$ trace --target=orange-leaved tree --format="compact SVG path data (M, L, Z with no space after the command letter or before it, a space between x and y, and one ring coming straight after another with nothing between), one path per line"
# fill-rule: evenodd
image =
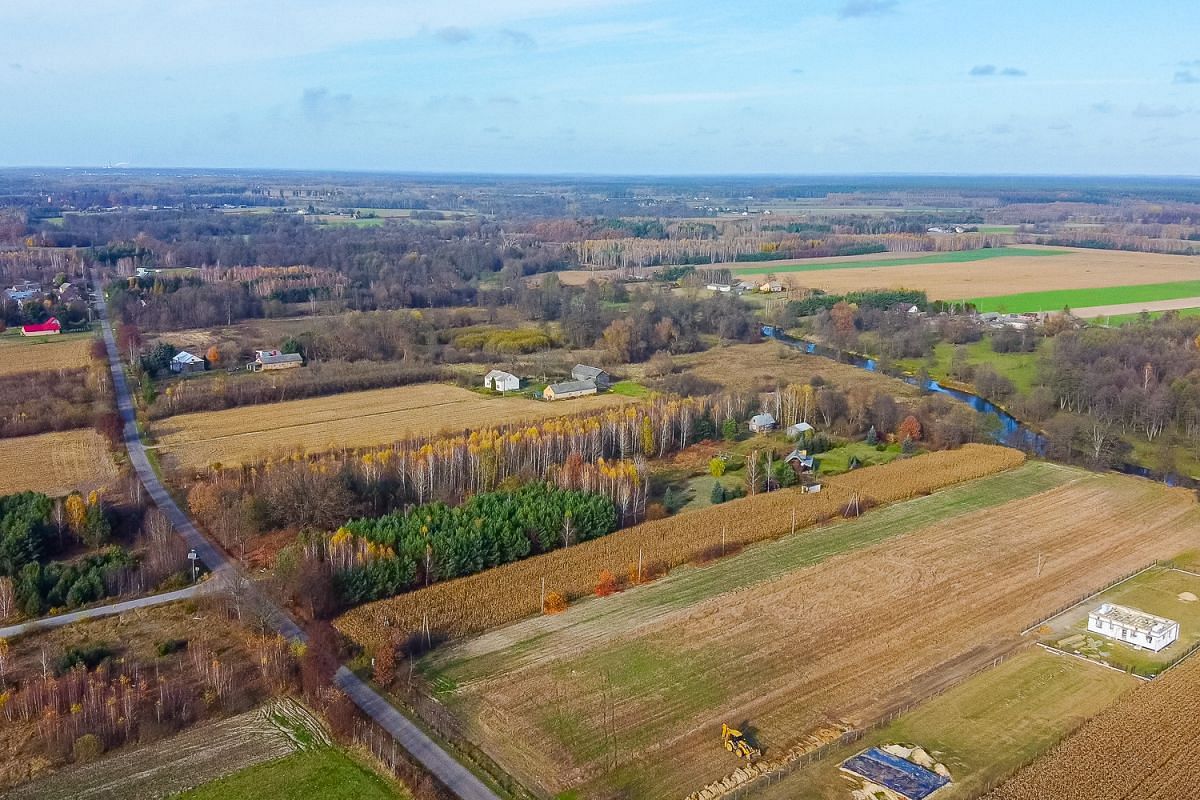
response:
M615 577L611 571L604 569L599 574L595 590L596 597L606 597L614 594L617 590L617 586Z
M543 611L546 614L555 614L560 613L566 610L568 604L567 599L564 594L556 591L546 593Z
M914 442L920 440L922 433L920 422L913 416L909 414L901 423L898 429L897 434L901 440L908 439Z

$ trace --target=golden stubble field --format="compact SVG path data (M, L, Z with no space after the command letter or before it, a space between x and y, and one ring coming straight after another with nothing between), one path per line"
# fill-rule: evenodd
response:
M649 624L561 649L551 635L513 660L497 654L492 667L457 688L456 706L465 710L485 748L512 770L552 792L574 787L581 796L601 798L680 797L728 774L738 765L719 748L720 722L749 726L772 758L817 736L868 723L897 705L918 700L1019 644L1021 630L1033 620L1158 557L1169 557L1194 545L1199 525L1192 495L1130 478L1081 474L1065 485L989 509L936 522L905 535L760 584L695 603L680 602ZM512 730L542 732L514 740Z
M901 380L819 356L806 354L778 342L759 344L739 344L712 348L700 353L676 357L675 362L678 367L732 390L772 389L780 384L806 384L816 375L841 389L848 390L861 386L888 393L897 398L915 398L920 394L915 387Z
M924 290L933 299L953 300L1047 290L1076 289L1158 283L1200 279L1200 259L1194 257L1135 252L1053 247L1048 249L1067 251L1055 256L1010 256L970 262L819 270L800 272L777 272L777 279L791 287L815 288L838 293L873 288L904 288ZM920 253L895 253L894 257L920 257ZM808 262L779 262L781 267L787 264ZM841 262L853 263L848 259L837 259Z
M556 402L545 402L516 397L486 397L463 388L441 384L420 384L411 386L339 394L322 397L175 416L152 423L150 428L167 468L199 470L216 463L232 465L302 450L311 452L385 444L409 436L453 432L511 422L539 420L632 402L627 396L604 394Z
M46 370L83 368L88 365L92 336L88 334L71 334L40 338L24 338L13 332L6 332L0 339L0 377L27 372L42 372Z
M52 495L62 495L76 489L84 491L99 487L116 476L117 470L103 438L90 428L63 432L54 432L23 437L0 439L0 495L23 491L37 491Z
M1051 752L1017 773L1015 777L987 796L986 800L1092 800L1099 797L1114 800L1142 800L1195 797L1200 780L1200 659L1193 656L1159 678L1129 694L1083 726Z

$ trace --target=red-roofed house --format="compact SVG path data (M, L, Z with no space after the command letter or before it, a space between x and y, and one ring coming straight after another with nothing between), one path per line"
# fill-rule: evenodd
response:
M23 325L21 331L21 336L37 336L61 334L61 325L55 317L51 317L43 323Z

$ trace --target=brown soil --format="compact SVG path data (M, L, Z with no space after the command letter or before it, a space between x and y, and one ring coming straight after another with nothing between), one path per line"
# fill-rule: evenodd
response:
M777 279L791 287L817 288L838 293L869 288L905 288L926 290L931 298L952 300L1035 291L1133 285L1200 279L1200 259L1184 256L1071 248L1052 248L1067 250L1066 254L1054 256L1014 256L970 262L838 269L777 274ZM910 257L918 254L895 254Z
M984 512L935 524L891 542L833 558L780 579L672 611L635 631L613 632L599 641L576 640L568 653L552 636L518 659L522 667L497 657L493 671L459 689L485 747L502 763L552 793L573 786L585 797L678 797L737 768L719 748L720 723L748 724L773 759L820 727L861 725L897 706L920 699L1019 643L1019 632L1032 620L1157 557L1170 557L1194 541L1198 521L1191 495L1129 478L1092 477ZM531 732L514 740L512 730Z

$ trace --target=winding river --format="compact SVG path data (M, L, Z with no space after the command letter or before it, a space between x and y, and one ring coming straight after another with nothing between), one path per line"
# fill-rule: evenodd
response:
M923 388L931 392L947 396L970 407L977 412L996 420L995 438L1000 443L1020 448L1040 456L1045 453L1046 439L1041 432L1023 423L1007 411L981 396L955 388L944 387L934 380L929 380ZM919 379L911 374L882 370L875 359L825 346L812 341L793 337L769 327L764 327L763 335L806 353L820 356L869 371L888 375L916 386L920 384ZM1173 486L1200 487L1200 482L1188 477L1158 473L1144 465L1132 462L1122 462L1112 468L1122 473L1165 482Z

